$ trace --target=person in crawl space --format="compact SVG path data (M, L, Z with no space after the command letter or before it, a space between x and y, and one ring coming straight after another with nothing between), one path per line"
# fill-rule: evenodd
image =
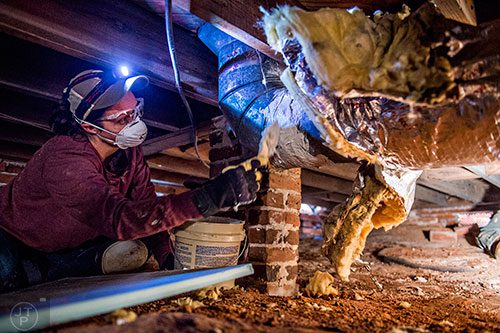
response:
M158 197L150 178L150 173L140 146L147 136L147 128L142 119L144 104L143 100L134 96L133 89L145 88L149 81L145 75L121 76L101 70L87 70L75 76L64 90L59 107L51 119L52 128L56 135L45 143L27 164L24 170L0 191L0 292L69 276L84 276L131 271L141 267L152 252L163 269L171 269L173 265L173 251L167 231L182 224L187 220L210 216L224 209L252 202L258 189L256 170L247 171L242 167L232 169L192 190L179 194Z

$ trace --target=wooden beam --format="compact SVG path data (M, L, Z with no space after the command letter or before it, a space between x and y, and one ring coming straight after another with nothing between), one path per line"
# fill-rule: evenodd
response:
M9 91L6 93L18 92L31 98L36 97L49 101L56 105L62 94L62 90L76 73L90 68L103 69L101 67L53 50L4 34L0 34L0 44L8 50L2 58L3 65L0 74L0 87ZM166 90L151 84L147 89L138 92L139 96L145 98L146 102L144 120L149 127L153 127L172 132L188 125L189 120L177 92ZM195 119L203 119L220 114L217 108L194 100L189 98ZM56 65L58 70L54 71Z
M0 184L7 184L13 179L14 179L16 175L17 177L17 173L3 172L4 171L0 172Z
M66 1L46 0L42 1L20 0L8 0L0 2L0 31L31 41L70 55L98 64L114 67L127 62L136 72L142 72L151 76L153 83L171 90L175 90L175 85L165 39L164 23L161 18L143 8L127 1L115 1L111 0L93 1L78 0ZM217 59L197 38L186 31L175 28L176 48L182 80L188 96L215 105L217 101Z
M466 180L446 181L442 181L430 178L426 175L422 175L418 180L418 184L420 184L432 189L469 201L474 203L481 202L486 193L489 186L483 182L479 180Z
M46 130L37 128L24 124L16 124L16 125L4 121L0 121L0 140L7 142L14 143L20 143L22 144L40 147L54 135Z
M280 60L281 56L277 54L268 46L260 23L263 15L259 7L269 10L280 5L292 5L301 7L310 10L316 10L325 7L331 7L350 8L356 5L360 8L368 12L372 12L377 9L384 10L401 10L402 1L398 0L376 0L351 1L299 0L270 0L266 1L252 0L173 0L174 12L179 12L190 13L213 25L233 37L271 57ZM159 15L163 15L164 11L164 0L142 0L148 7ZM423 0L411 0L411 2L423 2Z
M488 174L488 172L485 166L467 166L464 168L472 172L491 184L495 186L500 188L500 175L490 174Z
M320 166L307 168L308 170L315 171L321 173L330 175L339 178L347 180L351 180L351 181L355 179L359 168L359 164L355 163L334 163L328 160L326 163Z
M159 181L166 182L173 186L184 186L185 180L193 180L202 182L207 180L204 178L194 177L190 175L166 171L158 169L151 168L151 176L152 180L156 180Z
M337 203L336 203L319 198L314 196L306 195L307 196L302 196L302 203L311 205L323 207L332 210L336 205L337 207Z
M147 160L148 165L152 168L176 173L180 174L193 176L202 178L207 179L209 178L209 169L205 166L199 161L187 160L175 157L168 156L164 155L157 155L149 158Z
M259 9L261 6L267 10L275 7L279 4L295 4L291 1L283 0L273 0L264 2L255 0L174 0L177 6L193 14L223 31L233 37L275 59L280 59L279 55L271 49L267 43L263 30L258 24L261 20L263 15Z
M160 182L156 182L153 180L152 180L155 190L156 193L160 193L164 195L172 194L181 193L183 188L179 186L176 186L178 187L163 184Z
M425 1L423 0L418 1L412 0L404 2L400 0L355 0L357 1L349 0L298 0L301 6L311 11L316 10L327 7L334 8L352 8L354 5L363 10L368 14L376 10L391 11L400 10L402 3L406 3L413 2L422 3Z
M179 147L173 147L162 151L161 153L170 156L182 158L190 160L199 160L194 147L190 147L187 149L183 150ZM200 156L205 162L209 162L209 158L210 142L205 142L198 145L198 149Z
M436 204L424 201L417 199L415 199L414 203L411 208L411 210L426 208L435 208L440 206Z
M437 191L435 191L424 186L417 185L416 187L415 194L415 199L418 200L423 201L441 206L447 206L448 204L448 197L447 195Z
M352 193L352 182L323 174L311 171L306 169L302 169L302 184L307 186L325 190L326 191L349 195Z
M323 200L336 203L344 203L349 196L340 194L338 193L325 193L321 194L313 195L316 197Z
M39 148L39 147L21 144L14 144L0 140L0 158L4 158L19 161L26 161L30 160L33 155Z
M449 181L450 180L457 180L474 179L481 178L472 172L461 167L445 167L443 168L428 169L423 171L423 175L425 178L432 179Z
M22 93L0 89L0 99L2 103L0 110L0 114L4 120L15 123L25 123L35 127L48 130L50 129L49 122L50 116L56 108L57 104L51 101L36 97L23 95Z
M181 8L174 2L172 8L172 19L174 24L176 24L193 33L196 33L198 28L206 22L198 17L192 14L188 11ZM130 0L133 2L140 6L141 6L158 15L164 18L165 4L165 0Z
M143 151L146 156L152 155L173 147L177 147L194 143L194 139L192 133L192 127L190 126L181 129L173 133L168 134L151 139L146 141L143 145ZM199 124L198 131L198 139L205 137L209 134L212 122L210 121Z
M486 174L491 175L496 175L500 174L500 162L496 162L494 163L486 164L484 165L486 173Z

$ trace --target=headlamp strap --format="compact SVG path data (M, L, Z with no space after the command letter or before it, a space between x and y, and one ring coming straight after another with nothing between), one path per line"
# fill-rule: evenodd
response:
M75 116L80 119L86 119L91 111L94 104L98 98L102 96L109 87L117 81L112 77L104 77L82 100L75 111Z

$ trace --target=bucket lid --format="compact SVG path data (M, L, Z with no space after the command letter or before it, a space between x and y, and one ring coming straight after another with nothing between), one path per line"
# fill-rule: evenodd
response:
M196 219L189 220L189 221L196 222L218 223L223 224L244 224L244 221L232 218L226 217L225 217L212 216L208 217Z
M205 234L205 237L210 237L207 235L244 235L244 221L228 218L215 217L215 218L210 217L206 218L194 220L190 220L175 229L174 233L176 236L185 232L190 233Z

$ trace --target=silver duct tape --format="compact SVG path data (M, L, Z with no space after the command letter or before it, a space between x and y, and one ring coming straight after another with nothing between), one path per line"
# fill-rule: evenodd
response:
M384 168L379 166L375 166L375 177L380 181L393 190L403 201L404 208L408 215L413 204L415 195L416 183L422 172L421 170L395 170Z

